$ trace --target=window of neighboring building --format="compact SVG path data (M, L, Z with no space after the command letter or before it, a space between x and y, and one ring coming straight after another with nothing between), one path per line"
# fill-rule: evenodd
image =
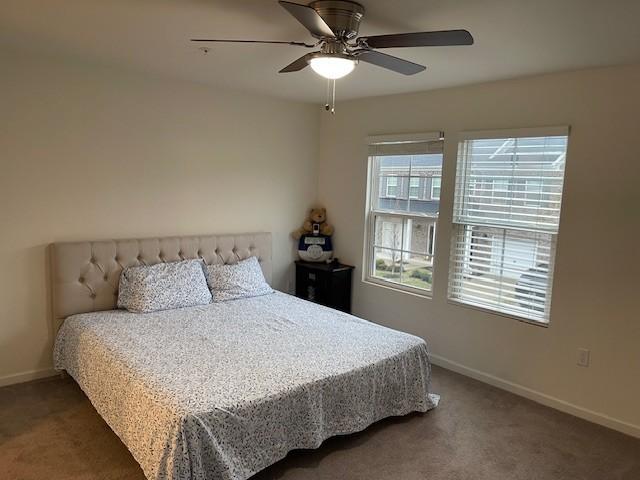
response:
M398 184L398 178L396 177L387 177L386 180L386 196L389 197L395 197L397 196Z
M417 199L419 198L420 188L420 178L416 177L411 177L410 179L409 190L409 198L413 199Z
M492 191L492 195L499 198L503 197L508 194L510 182L508 178L497 178L492 180L491 179Z
M454 301L541 323L549 323L555 250L557 240L568 135L567 128L509 132L481 132L464 135L458 147L458 162L454 205L452 249L449 277L449 298Z
M439 200L440 198L441 184L441 177L434 177L430 180L432 181L431 186L431 198L435 200Z
M536 179L526 179L525 182L524 195L524 199L525 205L535 206L539 203L542 198L542 192L543 184L540 180Z
M371 137L369 147L369 185L368 190L369 206L367 218L365 277L368 281L423 294L428 293L432 287L435 229L439 208L439 200L425 197L424 191L426 179L433 176L441 177L442 167L442 142L440 134L381 137ZM394 189L390 192L389 182L392 178L396 181Z

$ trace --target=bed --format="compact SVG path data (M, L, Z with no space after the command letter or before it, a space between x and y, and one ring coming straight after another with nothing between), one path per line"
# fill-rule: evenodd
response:
M438 397L429 391L430 365L424 340L278 292L257 297L153 313L137 314L115 309L119 273L125 266L202 257L206 263L233 263L250 256L257 256L266 278L271 279L271 234L255 234L54 244L52 258L54 310L58 331L54 351L55 368L67 371L74 378L99 413L133 454L149 479L168 480L197 479L244 480L287 455L293 449L316 448L328 437L356 432L381 419L415 411L424 412L436 406Z

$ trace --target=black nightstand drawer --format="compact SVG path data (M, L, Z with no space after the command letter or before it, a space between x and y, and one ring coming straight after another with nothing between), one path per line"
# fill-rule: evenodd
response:
M351 309L351 285L353 266L338 264L331 264L296 261L296 296L317 303L349 313Z

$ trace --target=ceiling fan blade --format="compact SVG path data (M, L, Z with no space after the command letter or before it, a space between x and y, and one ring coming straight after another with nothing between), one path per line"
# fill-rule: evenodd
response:
M375 65L406 75L413 75L424 71L427 67L397 57L374 51L368 50L361 50L353 53L355 54L358 60Z
M191 39L192 42L198 42L221 43L240 43L263 44L283 44L297 46L301 46L309 48L313 48L315 45L302 42L288 41L279 41L257 40L248 40L226 39Z
M312 8L308 6L280 0L279 4L284 8L306 28L315 37L320 38L324 37L335 38L335 35L331 29L317 12Z
M316 52L314 53L309 53L299 58L290 64L280 70L279 73L285 73L296 72L301 70L307 67L309 61L313 56Z
M371 48L419 47L432 46L472 45L474 42L473 36L466 30L449 30L445 31L419 32L413 33L395 34L364 37L357 41L364 41Z

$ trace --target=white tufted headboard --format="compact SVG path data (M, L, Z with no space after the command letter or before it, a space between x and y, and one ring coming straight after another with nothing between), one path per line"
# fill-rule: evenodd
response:
M231 264L251 256L257 256L267 281L271 283L272 254L270 233L250 233L250 234L194 236L57 243L52 245L51 260L54 328L56 332L65 318L74 314L112 309L116 308L119 279L122 269L129 266L150 265L159 263L201 258L208 264Z

